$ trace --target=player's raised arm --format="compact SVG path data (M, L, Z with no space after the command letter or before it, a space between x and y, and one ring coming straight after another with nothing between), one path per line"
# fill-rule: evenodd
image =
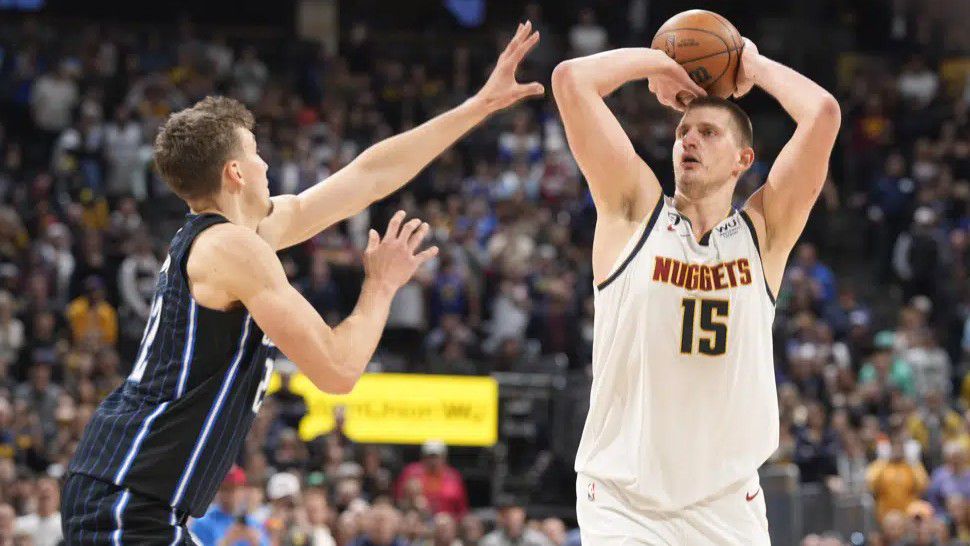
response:
M743 95L755 84L774 97L797 123L794 134L778 155L770 171L766 184L751 197L746 206L758 230L765 230L759 236L763 243L762 254L767 274L773 289L777 290L788 255L801 233L826 179L830 157L841 123L841 114L838 102L832 95L816 83L792 69L759 54L754 44L746 39L738 79L738 95Z
M702 96L706 93L692 81L682 67L661 51L647 48L624 48L565 61L557 66L552 77L553 92L563 120L570 149L587 180L600 218L609 216L638 222L656 202L661 190L658 180L646 163L636 154L632 144L620 124L603 99L626 82L650 78L650 88L662 104L680 109L677 95L684 92L694 96Z
M460 105L412 129L371 146L345 167L325 180L297 195L273 197L273 211L259 224L258 232L276 249L288 247L308 239L332 224L358 213L372 203L389 195L411 180L433 160L466 133L492 114L528 97L542 95L545 91L540 83L521 84L516 81L515 73L523 58L540 41L539 31L533 31L531 21L518 26L517 32L500 56L490 77L478 93Z
M437 253L436 247L417 252L430 227L416 218L405 223L403 210L393 217L382 240L373 229L364 255L365 277L360 297L352 314L332 330L312 306L288 281L281 264L270 245L251 229L226 223L209 229L212 233L198 239L189 260L188 271L193 284L221 290L244 305L256 323L283 353L321 390L336 394L349 392L360 377L374 352L385 326L391 302L397 290L410 279L418 267Z

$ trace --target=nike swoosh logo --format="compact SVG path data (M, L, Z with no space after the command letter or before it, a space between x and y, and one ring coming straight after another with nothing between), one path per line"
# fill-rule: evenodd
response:
M746 501L750 502L751 501L760 493L760 488L753 494L747 494L746 492Z

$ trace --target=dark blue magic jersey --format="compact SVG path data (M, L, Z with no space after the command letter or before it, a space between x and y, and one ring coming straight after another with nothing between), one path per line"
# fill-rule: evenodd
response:
M236 456L261 404L271 374L275 349L244 308L223 312L198 306L190 293L186 271L189 250L195 237L209 226L228 221L219 215L192 215L172 239L170 252L159 274L150 315L131 374L123 384L103 401L87 425L69 469L165 502L181 513L202 517Z

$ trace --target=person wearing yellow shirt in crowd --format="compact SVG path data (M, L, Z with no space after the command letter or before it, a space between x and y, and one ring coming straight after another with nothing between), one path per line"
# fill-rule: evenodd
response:
M966 430L962 416L946 404L943 393L937 390L927 392L924 404L920 406L914 405L906 420L907 431L911 437L920 443L925 462L931 469L939 466L943 460L942 446L951 442L959 442L964 443L968 440Z
M881 521L886 514L894 510L904 512L913 501L919 499L928 484L928 475L916 456L909 460L904 453L904 437L897 432L893 437L891 443L891 455L887 458L881 458L871 463L867 471L867 483L875 498L877 517Z
M97 338L102 344L115 345L118 335L118 322L116 310L106 301L103 281L97 277L93 276L86 279L84 283L85 294L70 302L65 313L71 328L73 339L76 343L92 338Z

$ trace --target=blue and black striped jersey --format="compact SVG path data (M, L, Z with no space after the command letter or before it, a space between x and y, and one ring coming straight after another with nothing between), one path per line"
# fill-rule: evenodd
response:
M84 474L163 501L181 513L199 517L205 513L227 471L238 454L260 406L272 372L275 349L243 307L225 312L198 306L190 291L185 265L195 237L210 226L228 221L218 214L191 215L172 240L170 250L158 277L151 311L132 371L126 381L102 402L88 423L68 470Z

